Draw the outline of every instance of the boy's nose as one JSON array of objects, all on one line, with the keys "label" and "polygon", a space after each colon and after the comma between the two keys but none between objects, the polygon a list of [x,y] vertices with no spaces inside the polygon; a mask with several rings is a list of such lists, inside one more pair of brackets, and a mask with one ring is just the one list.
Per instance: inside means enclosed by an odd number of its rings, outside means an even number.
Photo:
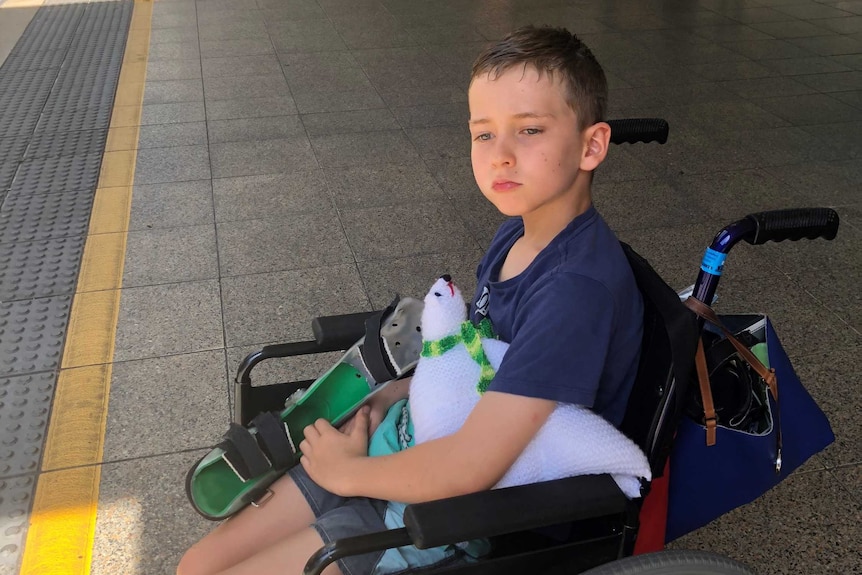
[{"label": "boy's nose", "polygon": [[515,161],[514,154],[512,148],[504,138],[499,138],[494,151],[494,166],[509,166],[514,165]]}]

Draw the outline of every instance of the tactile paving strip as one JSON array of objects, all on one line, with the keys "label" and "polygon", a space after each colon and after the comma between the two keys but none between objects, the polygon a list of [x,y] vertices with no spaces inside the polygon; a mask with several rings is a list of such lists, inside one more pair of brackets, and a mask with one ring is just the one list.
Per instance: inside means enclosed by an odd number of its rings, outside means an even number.
[{"label": "tactile paving strip", "polygon": [[107,100],[112,98],[114,93],[114,86],[110,84],[96,86],[92,85],[92,81],[87,83],[75,82],[71,80],[64,81],[60,78],[55,86],[55,91],[51,93],[44,105],[46,110],[52,110],[58,107],[65,107],[74,109],[98,107]]},{"label": "tactile paving strip", "polygon": [[0,138],[0,162],[16,162],[21,160],[27,147],[27,141],[22,139],[5,137],[7,138]]},{"label": "tactile paving strip", "polygon": [[8,377],[0,377],[0,477],[38,472],[41,451],[47,426],[55,380],[54,372],[44,372],[32,374]]},{"label": "tactile paving strip", "polygon": [[[0,493],[4,494],[0,500],[0,575],[17,575],[18,571],[17,566],[25,538],[29,520],[28,516],[35,488],[35,473],[25,476],[0,478]],[[0,460],[0,474],[5,466]]]},{"label": "tactile paving strip", "polygon": [[[37,118],[50,94],[56,75],[52,70],[35,70],[0,77],[0,115],[5,117],[6,113],[19,113],[24,111],[28,116],[32,115]],[[4,120],[3,127],[9,127],[8,121]],[[20,87],[20,92],[15,90],[14,86]]]},{"label": "tactile paving strip", "polygon": [[83,155],[48,157],[26,160],[20,163],[13,183],[10,190],[10,196],[25,195],[32,195],[53,192],[64,192],[72,190],[79,190],[94,189],[97,183],[102,159],[100,152]]},{"label": "tactile paving strip", "polygon": [[51,297],[0,303],[0,376],[55,370],[59,368],[64,337],[71,305],[72,296],[57,296]]},{"label": "tactile paving strip", "polygon": [[85,5],[79,4],[71,4],[63,6],[44,6],[36,13],[22,36],[10,52],[7,61],[20,59],[28,61],[32,58],[37,58],[41,53],[56,50],[65,50],[71,42],[85,9]]},{"label": "tactile paving strip", "polygon": [[0,154],[0,575],[16,574],[26,534],[30,509],[74,292],[132,10],[132,0],[63,4],[63,0],[48,0],[36,14],[0,69]]},{"label": "tactile paving strip", "polygon": [[59,68],[66,56],[67,48],[64,48],[33,53],[29,58],[15,58],[8,66],[4,65],[4,71],[8,73],[19,71],[29,70],[34,71],[49,68]]},{"label": "tactile paving strip", "polygon": [[8,194],[0,211],[0,243],[30,241],[86,234],[92,201],[95,191],[91,189],[58,194],[18,195]]},{"label": "tactile paving strip", "polygon": [[91,128],[107,128],[110,122],[111,114],[111,108],[100,106],[70,110],[58,107],[43,113],[35,129],[40,132],[53,132],[76,131]]},{"label": "tactile paving strip", "polygon": [[0,191],[5,197],[5,192],[10,188],[16,171],[18,166],[18,161],[12,162],[0,162]]},{"label": "tactile paving strip", "polygon": [[[29,115],[34,113],[38,116],[45,104],[50,92],[52,85],[46,81],[40,82],[32,81],[33,87],[29,98],[22,98],[16,92],[10,91],[0,94],[0,105],[4,106],[0,111],[0,117],[5,118],[19,116],[23,114]],[[49,69],[44,71],[40,70],[33,71],[36,73],[41,73],[51,74],[56,76],[58,69]],[[12,75],[9,80],[4,79],[0,79],[0,82],[13,82],[19,77],[24,77],[24,75]]]},{"label": "tactile paving strip", "polygon": [[85,238],[78,236],[34,242],[18,242],[7,245],[0,245],[0,301],[9,301],[58,295],[72,295],[75,291],[78,273],[78,263],[82,254]]},{"label": "tactile paving strip", "polygon": [[57,133],[41,133],[34,136],[27,149],[24,158],[26,160],[40,158],[47,158],[59,156],[66,156],[81,155],[99,148],[105,140],[107,135],[107,128],[96,130],[87,130]]},{"label": "tactile paving strip", "polygon": [[75,52],[70,51],[69,56],[80,59],[87,62],[73,69],[65,68],[60,70],[58,77],[58,82],[61,86],[70,82],[75,83],[81,82],[93,86],[93,82],[101,76],[118,71],[122,61],[122,54],[106,53],[96,48],[78,47]]},{"label": "tactile paving strip", "polygon": [[[13,56],[10,55],[2,67],[0,67],[0,96],[8,94],[16,94],[18,98],[22,100],[28,97],[34,91],[47,89],[49,92],[56,75],[41,69],[32,70],[15,66]],[[58,65],[57,72],[61,68]]]},{"label": "tactile paving strip", "polygon": [[40,110],[34,107],[24,107],[4,114],[0,114],[0,126],[3,126],[3,133],[5,137],[28,138],[33,131],[38,122],[39,118],[38,114]]}]

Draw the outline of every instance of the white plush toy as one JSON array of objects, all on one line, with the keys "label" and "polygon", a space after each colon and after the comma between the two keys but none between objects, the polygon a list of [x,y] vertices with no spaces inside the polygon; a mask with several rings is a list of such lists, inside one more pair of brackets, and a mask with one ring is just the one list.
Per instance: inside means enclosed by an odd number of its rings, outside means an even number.
[{"label": "white plush toy", "polygon": [[[477,329],[467,319],[467,310],[459,289],[445,275],[434,284],[426,297],[421,320],[424,348],[410,386],[410,410],[417,444],[452,434],[461,427],[500,365],[508,344],[492,338],[489,325],[482,325]],[[624,493],[630,498],[640,496],[640,478],[651,479],[648,461],[638,446],[607,421],[587,408],[560,403],[526,449],[495,487],[520,485],[578,475],[610,473]]]}]

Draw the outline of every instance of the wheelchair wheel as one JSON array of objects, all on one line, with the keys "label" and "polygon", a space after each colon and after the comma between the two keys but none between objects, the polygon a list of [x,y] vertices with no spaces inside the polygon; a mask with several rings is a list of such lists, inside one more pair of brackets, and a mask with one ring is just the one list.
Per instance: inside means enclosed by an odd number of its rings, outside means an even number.
[{"label": "wheelchair wheel", "polygon": [[582,575],[757,575],[754,571],[743,564],[726,557],[712,553],[700,551],[680,550],[670,550],[630,557],[606,564],[583,573]]}]

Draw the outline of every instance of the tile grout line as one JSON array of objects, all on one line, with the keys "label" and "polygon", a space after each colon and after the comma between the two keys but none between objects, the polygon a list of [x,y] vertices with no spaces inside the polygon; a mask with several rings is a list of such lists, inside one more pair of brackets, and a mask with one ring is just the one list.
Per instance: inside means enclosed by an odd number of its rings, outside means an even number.
[{"label": "tile grout line", "polygon": [[212,144],[209,131],[210,123],[207,112],[206,84],[204,79],[203,64],[204,56],[201,44],[200,33],[200,14],[196,1],[194,5],[195,23],[195,33],[198,50],[198,63],[201,74],[201,90],[204,131],[210,176],[208,180],[209,186],[209,198],[212,209],[212,224],[216,263],[216,283],[218,291],[219,316],[221,327],[222,347],[215,350],[221,351],[223,363],[227,377],[225,391],[228,422],[232,421],[235,401],[232,395],[232,380],[228,363],[227,344],[228,340],[226,325],[222,267],[223,266],[219,241],[219,224],[216,212],[216,202],[211,149]]},{"label": "tile grout line", "polygon": [[[35,494],[20,573],[24,575],[49,572],[89,573],[96,526],[102,457],[107,419],[115,333],[117,324],[138,139],[153,5],[151,0],[134,0],[126,39],[123,59],[116,90],[108,138],[106,143],[74,300]],[[120,151],[115,150],[113,137],[118,134],[131,145]],[[105,234],[104,230],[119,231],[115,234]]]}]

